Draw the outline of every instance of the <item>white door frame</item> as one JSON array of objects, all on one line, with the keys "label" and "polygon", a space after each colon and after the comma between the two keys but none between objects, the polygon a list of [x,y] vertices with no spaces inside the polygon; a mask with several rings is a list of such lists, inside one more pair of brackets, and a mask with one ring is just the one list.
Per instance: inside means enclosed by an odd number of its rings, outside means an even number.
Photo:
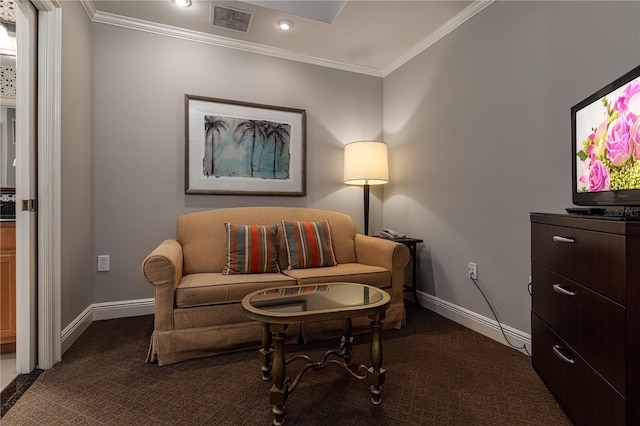
[{"label": "white door frame", "polygon": [[17,23],[16,27],[17,47],[16,62],[18,79],[16,98],[16,131],[17,135],[16,154],[16,225],[16,372],[24,374],[28,373],[36,367],[37,359],[37,303],[36,299],[37,291],[37,244],[36,213],[21,211],[21,200],[35,199],[37,195],[36,168],[36,131],[37,113],[35,100],[37,96],[36,73],[34,62],[37,62],[37,41],[33,39],[37,31],[37,10],[27,2],[21,2],[17,9]]},{"label": "white door frame", "polygon": [[[61,161],[61,69],[62,47],[62,5],[56,0],[32,0],[38,11],[38,127],[37,135],[38,166],[38,188],[37,209],[38,213],[37,308],[38,317],[37,334],[37,367],[44,369],[48,369],[61,359],[61,191],[60,185]],[[28,285],[18,283],[16,292],[18,325],[16,364],[19,372],[25,374],[30,372],[35,362],[29,344],[33,339],[32,332],[33,328],[23,322],[34,316],[24,313],[28,306],[32,312],[35,308],[30,298],[31,292]],[[24,275],[28,262],[22,261],[18,266]],[[23,167],[19,173],[28,173],[27,167]]]},{"label": "white door frame", "polygon": [[48,369],[61,359],[61,187],[61,86],[62,38],[62,9],[57,0],[40,1],[44,8],[39,7],[38,58],[38,250],[38,362],[39,368]]}]

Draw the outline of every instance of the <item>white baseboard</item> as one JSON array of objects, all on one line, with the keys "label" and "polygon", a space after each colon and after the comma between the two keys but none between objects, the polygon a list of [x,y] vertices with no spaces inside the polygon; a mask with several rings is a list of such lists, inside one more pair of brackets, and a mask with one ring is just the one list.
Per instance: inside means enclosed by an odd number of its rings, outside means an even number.
[{"label": "white baseboard", "polygon": [[[87,308],[61,332],[61,344],[63,354],[89,326],[93,321],[145,315],[154,314],[154,298],[92,304]],[[421,305],[453,321],[505,345],[508,345],[496,321],[426,293],[418,291],[418,297]],[[511,343],[516,346],[525,346],[531,354],[531,335],[503,324],[504,331]],[[527,354],[524,350],[519,351]]]},{"label": "white baseboard", "polygon": [[88,307],[61,332],[61,346],[63,354],[89,326],[93,321],[145,315],[154,314],[154,298],[142,299],[113,302],[95,303]]},{"label": "white baseboard", "polygon": [[[493,319],[488,318],[424,292],[418,291],[418,296],[421,306],[425,307],[455,322],[473,330],[502,344],[509,346],[502,333],[498,322]],[[525,346],[528,352],[523,349],[517,349],[528,356],[531,352],[531,335],[503,324],[502,327],[512,345],[519,347]]]}]

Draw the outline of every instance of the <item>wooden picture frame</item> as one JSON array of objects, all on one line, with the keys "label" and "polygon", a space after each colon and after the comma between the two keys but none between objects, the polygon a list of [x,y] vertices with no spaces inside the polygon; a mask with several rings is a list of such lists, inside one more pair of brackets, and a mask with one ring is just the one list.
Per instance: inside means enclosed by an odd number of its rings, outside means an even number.
[{"label": "wooden picture frame", "polygon": [[306,192],[306,110],[300,109],[259,104],[185,94],[185,194],[267,195],[276,196],[304,196]]}]

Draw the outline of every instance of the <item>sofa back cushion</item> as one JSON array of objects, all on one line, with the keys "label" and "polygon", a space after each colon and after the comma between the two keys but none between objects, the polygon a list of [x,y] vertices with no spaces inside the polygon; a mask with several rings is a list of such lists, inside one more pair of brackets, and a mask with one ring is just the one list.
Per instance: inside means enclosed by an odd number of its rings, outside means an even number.
[{"label": "sofa back cushion", "polygon": [[271,225],[237,225],[228,223],[225,223],[226,237],[226,263],[222,273],[226,275],[241,274],[268,273],[276,273],[280,272],[279,266],[277,262],[277,224]]},{"label": "sofa back cushion", "polygon": [[177,229],[177,239],[183,248],[183,275],[197,273],[222,272],[226,262],[226,239],[225,222],[240,225],[269,225],[278,224],[278,263],[282,271],[288,267],[287,252],[284,234],[282,230],[281,221],[315,221],[328,220],[330,224],[331,236],[335,258],[338,264],[356,262],[354,239],[356,233],[353,221],[347,214],[325,210],[306,208],[282,207],[239,207],[204,211],[182,215],[178,218]]},{"label": "sofa back cushion", "polygon": [[282,220],[282,229],[284,233],[287,250],[288,270],[298,269],[336,266],[336,262],[331,239],[329,220],[325,220],[313,222],[289,221]]}]

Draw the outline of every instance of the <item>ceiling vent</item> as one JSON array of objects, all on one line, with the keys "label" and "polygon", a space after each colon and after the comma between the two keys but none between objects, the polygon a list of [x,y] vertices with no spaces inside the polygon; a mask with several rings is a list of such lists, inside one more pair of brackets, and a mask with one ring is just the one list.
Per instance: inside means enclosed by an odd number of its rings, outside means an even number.
[{"label": "ceiling vent", "polygon": [[238,9],[213,4],[212,9],[211,24],[215,27],[246,33],[249,31],[253,18],[253,14],[249,12]]}]

